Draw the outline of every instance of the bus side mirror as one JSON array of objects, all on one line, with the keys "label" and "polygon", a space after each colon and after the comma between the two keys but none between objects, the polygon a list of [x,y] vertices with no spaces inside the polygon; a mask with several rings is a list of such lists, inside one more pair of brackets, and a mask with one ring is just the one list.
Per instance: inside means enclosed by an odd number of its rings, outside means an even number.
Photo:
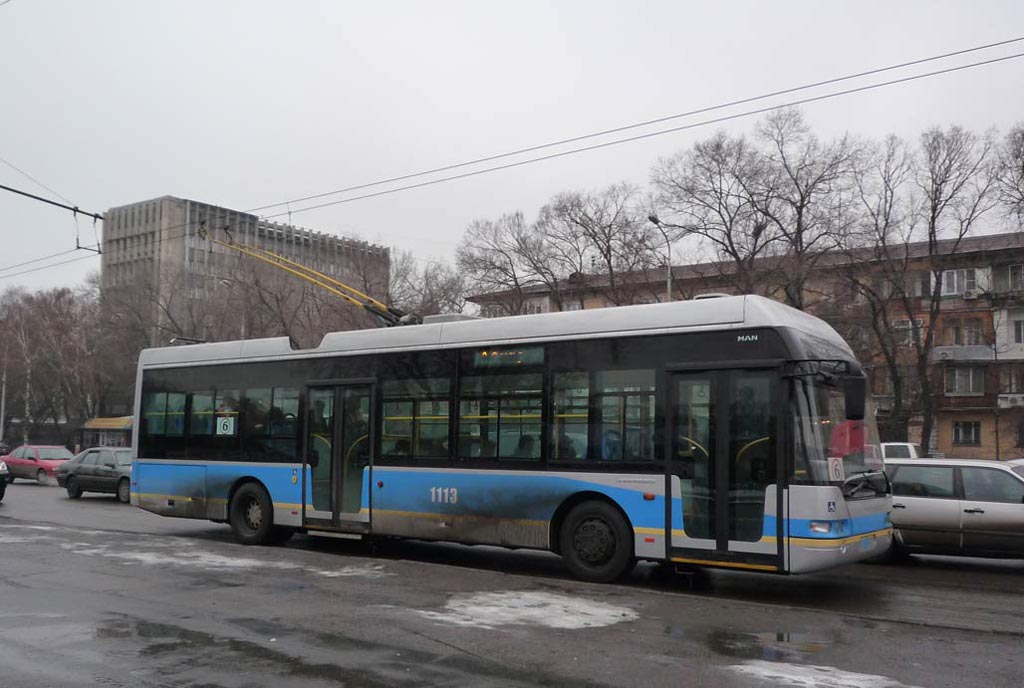
[{"label": "bus side mirror", "polygon": [[846,418],[849,420],[863,420],[865,413],[866,389],[866,377],[859,377],[848,377],[844,378],[844,386]]}]

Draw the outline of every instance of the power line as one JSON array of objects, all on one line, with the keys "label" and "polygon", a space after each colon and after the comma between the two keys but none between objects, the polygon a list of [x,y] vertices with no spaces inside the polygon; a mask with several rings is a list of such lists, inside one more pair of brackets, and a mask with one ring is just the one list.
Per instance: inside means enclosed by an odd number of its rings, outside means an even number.
[{"label": "power line", "polygon": [[0,280],[27,274],[84,260],[92,257],[97,254],[90,253],[90,254],[38,267],[18,272],[5,275],[0,275]]},{"label": "power line", "polygon": [[[290,213],[297,213],[395,193],[489,173],[614,146],[750,116],[767,113],[772,111],[899,84],[1024,57],[1024,52],[1011,55],[926,73],[858,87],[755,109],[684,125],[546,155],[418,183],[291,210]],[[278,217],[287,213],[279,213],[263,216],[267,219]]]},{"label": "power line", "polygon": [[937,55],[802,85],[675,114],[542,144],[453,164],[366,183],[254,208],[249,213],[285,205],[316,199],[451,170],[590,139],[736,106],[770,98],[908,67],[1024,41],[1024,36]]},{"label": "power line", "polygon": [[68,199],[27,172],[19,168],[12,163],[1,156],[0,157],[0,161],[9,167],[59,198],[67,203],[73,203]]},{"label": "power line", "polygon": [[80,246],[75,248],[66,250],[24,262],[14,264],[0,268],[0,272],[5,272],[9,270],[18,268],[27,265],[39,262],[70,253],[73,253],[80,250]]}]

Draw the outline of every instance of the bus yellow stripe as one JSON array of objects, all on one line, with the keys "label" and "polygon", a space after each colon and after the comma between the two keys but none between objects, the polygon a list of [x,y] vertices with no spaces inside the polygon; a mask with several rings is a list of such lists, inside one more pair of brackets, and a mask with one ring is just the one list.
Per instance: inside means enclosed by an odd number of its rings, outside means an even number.
[{"label": "bus yellow stripe", "polygon": [[673,557],[670,561],[681,563],[731,568],[767,571],[777,571],[779,567],[774,565],[753,564],[738,562],[728,562],[687,558]]}]

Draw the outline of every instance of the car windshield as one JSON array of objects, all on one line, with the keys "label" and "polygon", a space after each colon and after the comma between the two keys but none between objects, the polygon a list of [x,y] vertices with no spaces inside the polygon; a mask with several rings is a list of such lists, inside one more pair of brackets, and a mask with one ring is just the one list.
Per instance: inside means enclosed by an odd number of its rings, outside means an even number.
[{"label": "car windshield", "polygon": [[[887,483],[882,473],[883,463],[873,410],[867,402],[863,421],[846,419],[844,390],[839,384],[831,384],[816,378],[798,377],[794,379],[794,470],[790,480],[794,483],[843,486],[846,496],[873,496],[886,493]],[[860,477],[868,474],[878,475],[877,479],[865,480]]]},{"label": "car windshield", "polygon": [[42,447],[38,449],[40,459],[51,460],[67,460],[72,458],[72,453],[65,448]]},{"label": "car windshield", "polygon": [[114,452],[116,463],[120,466],[130,466],[132,462],[131,450],[123,450]]},{"label": "car windshield", "polygon": [[1024,477],[1024,466],[1017,466],[1012,468],[1012,471],[1021,476],[1022,477]]}]

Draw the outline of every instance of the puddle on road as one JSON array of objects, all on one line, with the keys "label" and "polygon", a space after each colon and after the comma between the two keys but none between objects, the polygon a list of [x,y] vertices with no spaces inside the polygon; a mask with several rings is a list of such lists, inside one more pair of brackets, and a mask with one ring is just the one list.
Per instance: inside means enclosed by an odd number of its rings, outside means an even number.
[{"label": "puddle on road", "polygon": [[710,631],[697,629],[690,630],[674,626],[667,626],[664,631],[665,635],[680,639],[701,642],[716,654],[730,658],[776,662],[800,662],[827,649],[836,643],[835,639],[816,634],[788,632],[745,633],[716,629]]}]

